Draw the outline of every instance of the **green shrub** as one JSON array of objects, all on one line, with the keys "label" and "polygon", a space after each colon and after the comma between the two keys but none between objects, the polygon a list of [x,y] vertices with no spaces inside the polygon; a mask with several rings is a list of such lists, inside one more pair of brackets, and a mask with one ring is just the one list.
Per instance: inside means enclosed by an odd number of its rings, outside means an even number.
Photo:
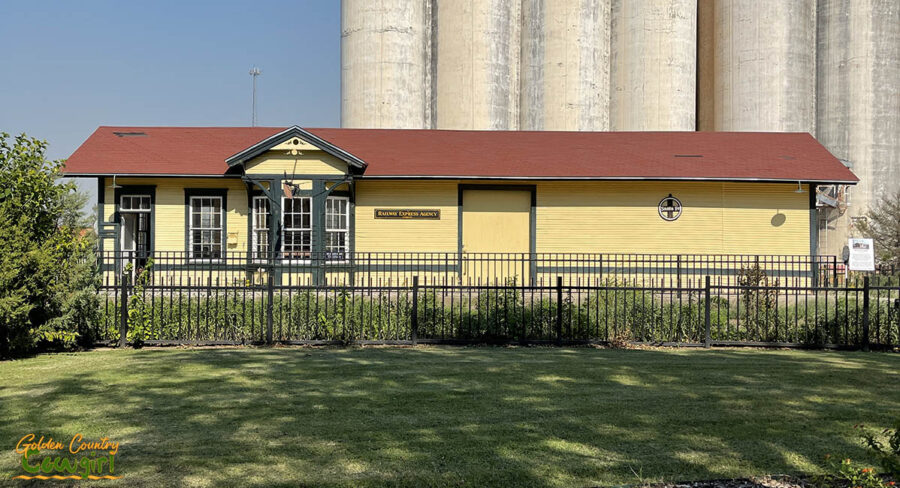
[{"label": "green shrub", "polygon": [[86,198],[76,193],[74,183],[60,183],[62,161],[49,161],[44,157],[47,143],[21,135],[11,142],[8,134],[0,132],[0,356],[7,354],[24,354],[40,348],[68,348],[91,343],[96,334],[93,328],[97,322],[96,278],[93,249],[96,240],[88,220],[79,213]]},{"label": "green shrub", "polygon": [[131,295],[128,301],[128,319],[127,338],[134,348],[141,348],[148,337],[158,338],[152,319],[152,302],[150,307],[145,301],[145,288],[149,283],[153,261],[151,258],[142,269],[135,270],[133,263],[128,263],[125,268],[125,273],[129,275],[135,272],[134,284]]}]

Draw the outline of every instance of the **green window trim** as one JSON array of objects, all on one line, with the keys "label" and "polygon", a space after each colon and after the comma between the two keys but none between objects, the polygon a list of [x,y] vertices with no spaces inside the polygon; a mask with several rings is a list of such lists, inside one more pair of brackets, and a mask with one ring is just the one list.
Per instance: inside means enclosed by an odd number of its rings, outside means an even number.
[{"label": "green window trim", "polygon": [[[115,226],[114,243],[114,252],[120,252],[122,247],[121,236],[122,231],[121,228],[122,221],[120,213],[121,196],[125,195],[134,195],[149,196],[150,201],[149,234],[149,242],[147,248],[147,252],[152,254],[155,248],[156,212],[156,185],[123,185],[114,189],[112,222]],[[105,191],[99,191],[99,197],[102,203],[105,207]],[[103,208],[98,208],[98,217],[102,224],[103,214]]]},{"label": "green window trim", "polygon": [[[184,227],[185,251],[190,261],[197,262],[215,262],[223,260],[227,249],[227,220],[228,206],[227,197],[228,189],[210,188],[184,188],[185,202],[185,216]],[[197,197],[212,197],[221,199],[221,220],[220,243],[219,257],[204,257],[194,258],[191,244],[192,224],[191,213],[192,209],[191,204],[191,200]]]}]

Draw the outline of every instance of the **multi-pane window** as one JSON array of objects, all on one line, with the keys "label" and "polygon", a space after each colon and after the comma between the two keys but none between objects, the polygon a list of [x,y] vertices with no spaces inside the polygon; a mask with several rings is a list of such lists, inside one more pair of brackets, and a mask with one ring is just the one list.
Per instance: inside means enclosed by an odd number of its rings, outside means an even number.
[{"label": "multi-pane window", "polygon": [[258,196],[253,198],[252,235],[252,245],[253,259],[264,259],[268,256],[269,242],[269,216],[270,214],[268,197],[262,196]]},{"label": "multi-pane window", "polygon": [[122,195],[120,199],[119,211],[136,212],[150,212],[151,208],[150,195]]},{"label": "multi-pane window", "polygon": [[326,199],[325,218],[325,250],[328,259],[344,259],[348,250],[349,208],[349,200],[345,197],[329,197]]},{"label": "multi-pane window", "polygon": [[222,258],[224,232],[223,219],[223,198],[218,196],[197,196],[190,198],[190,216],[189,243],[190,255],[191,259],[218,259]]},{"label": "multi-pane window", "polygon": [[286,259],[309,259],[312,248],[312,202],[310,197],[296,197],[294,198],[284,198],[282,204],[282,257]]}]

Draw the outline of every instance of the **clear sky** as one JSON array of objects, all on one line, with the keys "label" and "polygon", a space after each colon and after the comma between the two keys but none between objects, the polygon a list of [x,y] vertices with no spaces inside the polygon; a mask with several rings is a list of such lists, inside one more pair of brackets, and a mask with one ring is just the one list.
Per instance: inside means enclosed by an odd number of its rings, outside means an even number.
[{"label": "clear sky", "polygon": [[340,0],[248,1],[98,1],[0,0],[0,131],[16,134],[23,132],[48,141],[50,158],[65,158],[100,125],[248,126],[251,118],[251,83],[248,71],[254,64],[263,71],[258,80],[258,125],[283,126],[338,127],[340,122]]}]

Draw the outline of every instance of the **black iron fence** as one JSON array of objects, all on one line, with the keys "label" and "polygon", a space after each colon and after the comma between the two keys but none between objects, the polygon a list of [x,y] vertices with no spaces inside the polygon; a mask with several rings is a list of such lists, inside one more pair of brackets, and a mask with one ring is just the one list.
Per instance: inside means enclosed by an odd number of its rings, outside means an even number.
[{"label": "black iron fence", "polygon": [[830,286],[843,281],[843,272],[836,256],[777,255],[629,254],[573,253],[480,253],[404,252],[308,253],[288,259],[273,255],[263,259],[245,252],[228,251],[215,259],[193,259],[188,253],[180,251],[158,251],[148,254],[106,251],[100,256],[105,279],[113,279],[130,263],[139,269],[152,259],[154,264],[150,278],[154,284],[183,286],[236,285],[247,283],[264,283],[272,274],[276,284],[340,286],[408,286],[415,275],[434,284],[476,286],[513,283],[532,286],[549,286],[560,276],[566,285],[597,286],[606,281],[650,285],[666,282],[678,286],[710,276],[725,284],[739,284],[742,274],[751,269],[760,269],[772,280],[780,285],[803,286]]},{"label": "black iron fence", "polygon": [[[732,263],[739,268],[720,268],[717,274],[614,273],[594,277],[585,270],[521,283],[517,275],[496,275],[493,279],[468,280],[443,268],[432,274],[390,268],[382,277],[371,259],[362,262],[373,268],[353,268],[354,278],[335,279],[330,268],[306,270],[310,263],[289,263],[281,273],[256,262],[237,270],[220,267],[221,263],[180,263],[181,268],[160,266],[157,259],[136,262],[133,256],[120,256],[122,262],[112,263],[102,277],[101,340],[122,344],[140,339],[152,344],[331,343],[594,343],[627,342],[672,345],[768,345],[826,347],[896,347],[900,342],[900,284],[875,286],[869,275],[839,282],[816,274],[800,279],[768,265],[790,260],[719,258],[692,261],[709,269],[712,263]],[[498,259],[474,262],[522,265],[521,261]],[[555,263],[582,263],[581,258],[569,256]],[[291,266],[295,264],[308,275],[298,279]],[[644,261],[640,269],[651,269],[646,263],[672,262],[658,257],[655,261]],[[636,266],[640,261],[631,257],[628,263]],[[379,259],[389,259],[388,253],[379,253]]]}]

